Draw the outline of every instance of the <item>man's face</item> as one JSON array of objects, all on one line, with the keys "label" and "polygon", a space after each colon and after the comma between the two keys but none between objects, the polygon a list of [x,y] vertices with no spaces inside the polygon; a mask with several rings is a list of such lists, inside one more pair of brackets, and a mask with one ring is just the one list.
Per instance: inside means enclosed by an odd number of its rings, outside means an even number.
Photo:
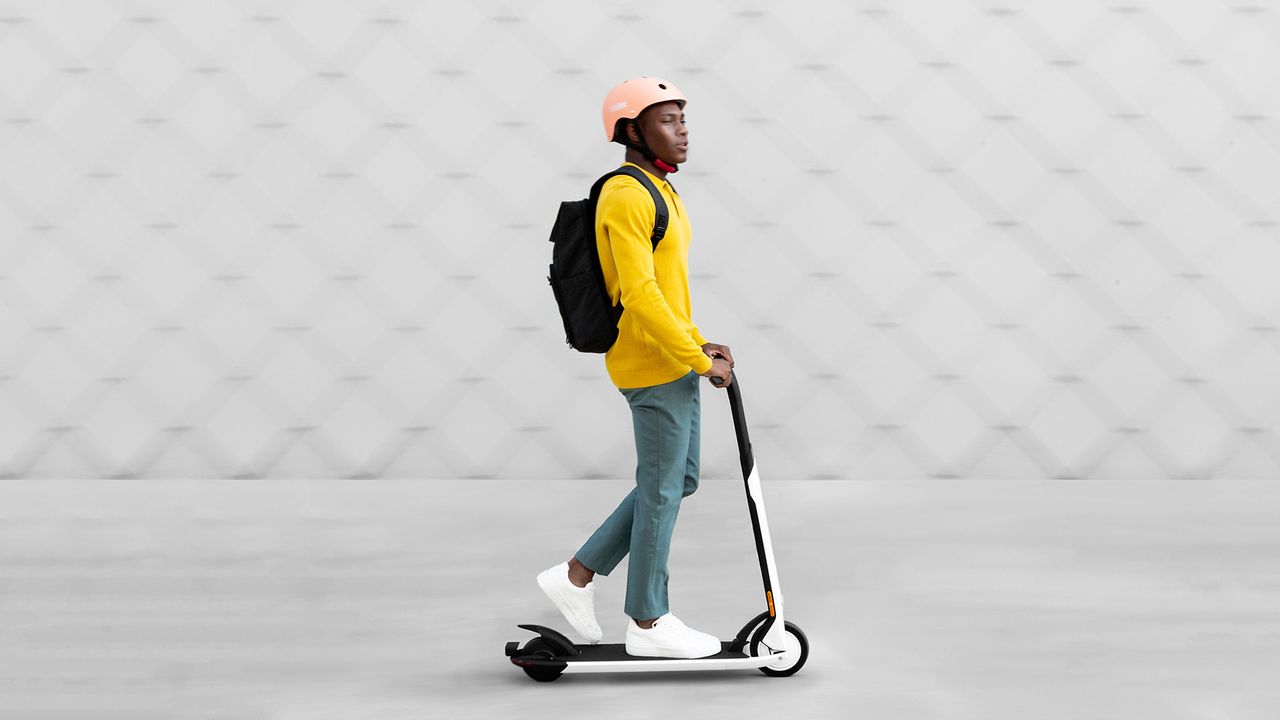
[{"label": "man's face", "polygon": [[671,164],[676,165],[686,162],[688,153],[688,132],[685,122],[685,116],[679,102],[670,101],[651,106],[641,113],[638,119],[641,129],[650,148],[658,157]]}]

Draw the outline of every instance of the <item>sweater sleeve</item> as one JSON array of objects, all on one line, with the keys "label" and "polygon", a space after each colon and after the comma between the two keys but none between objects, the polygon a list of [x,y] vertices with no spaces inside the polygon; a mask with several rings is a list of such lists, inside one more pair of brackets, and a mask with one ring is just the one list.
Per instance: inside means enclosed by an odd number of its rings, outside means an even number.
[{"label": "sweater sleeve", "polygon": [[616,267],[624,312],[631,315],[641,328],[672,356],[700,374],[710,370],[712,361],[703,351],[695,336],[698,331],[689,332],[680,325],[658,286],[655,273],[651,237],[654,214],[652,200],[644,189],[635,185],[619,183],[601,197],[600,206],[603,226]]},{"label": "sweater sleeve", "polygon": [[702,335],[696,326],[691,330],[692,337],[694,340],[700,347],[710,342]]}]

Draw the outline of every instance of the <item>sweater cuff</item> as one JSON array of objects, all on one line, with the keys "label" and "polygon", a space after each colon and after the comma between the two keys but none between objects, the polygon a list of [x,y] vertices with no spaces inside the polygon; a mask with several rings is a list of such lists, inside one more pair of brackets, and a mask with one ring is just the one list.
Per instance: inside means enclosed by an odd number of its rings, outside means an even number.
[{"label": "sweater cuff", "polygon": [[699,364],[691,366],[694,371],[701,375],[705,373],[711,369],[713,362],[710,357],[703,354]]}]

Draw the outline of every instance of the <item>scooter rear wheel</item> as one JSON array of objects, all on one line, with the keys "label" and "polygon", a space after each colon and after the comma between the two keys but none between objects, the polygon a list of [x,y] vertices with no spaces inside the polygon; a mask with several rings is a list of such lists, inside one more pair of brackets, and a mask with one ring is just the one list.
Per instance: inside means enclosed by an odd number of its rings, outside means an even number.
[{"label": "scooter rear wheel", "polygon": [[[521,651],[521,655],[537,657],[543,659],[551,660],[556,657],[552,645],[540,637],[529,641]],[[527,676],[539,682],[551,682],[559,678],[563,672],[561,668],[547,667],[522,667]]]},{"label": "scooter rear wheel", "polygon": [[[786,677],[794,674],[800,670],[806,662],[809,651],[809,644],[807,638],[801,629],[796,625],[787,620],[785,624],[784,642],[786,647],[776,649],[788,651],[786,660],[778,665],[771,664],[759,668],[762,673],[774,677]],[[759,656],[766,629],[763,625],[753,633],[750,645],[751,656]]]}]

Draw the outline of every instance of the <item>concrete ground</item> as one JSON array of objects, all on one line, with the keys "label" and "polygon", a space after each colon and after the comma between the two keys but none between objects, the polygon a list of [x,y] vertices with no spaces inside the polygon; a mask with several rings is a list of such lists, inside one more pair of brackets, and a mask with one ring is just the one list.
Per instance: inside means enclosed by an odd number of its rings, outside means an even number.
[{"label": "concrete ground", "polygon": [[[766,492],[789,615],[812,640],[811,660],[797,676],[780,680],[748,672],[564,677],[552,684],[533,683],[501,655],[504,642],[529,637],[514,625],[532,621],[567,629],[533,584],[534,573],[567,557],[628,488],[628,480],[517,481],[21,480],[0,482],[0,718],[54,718],[254,718],[341,719],[544,717],[574,714],[614,718],[738,718],[752,711],[785,717],[1273,720],[1280,715],[1280,483],[1212,481],[885,482],[767,481]],[[726,637],[762,607],[740,480],[708,480],[682,511],[672,558],[672,609],[691,625]],[[625,567],[598,583],[597,605],[607,640],[621,640]]]}]

